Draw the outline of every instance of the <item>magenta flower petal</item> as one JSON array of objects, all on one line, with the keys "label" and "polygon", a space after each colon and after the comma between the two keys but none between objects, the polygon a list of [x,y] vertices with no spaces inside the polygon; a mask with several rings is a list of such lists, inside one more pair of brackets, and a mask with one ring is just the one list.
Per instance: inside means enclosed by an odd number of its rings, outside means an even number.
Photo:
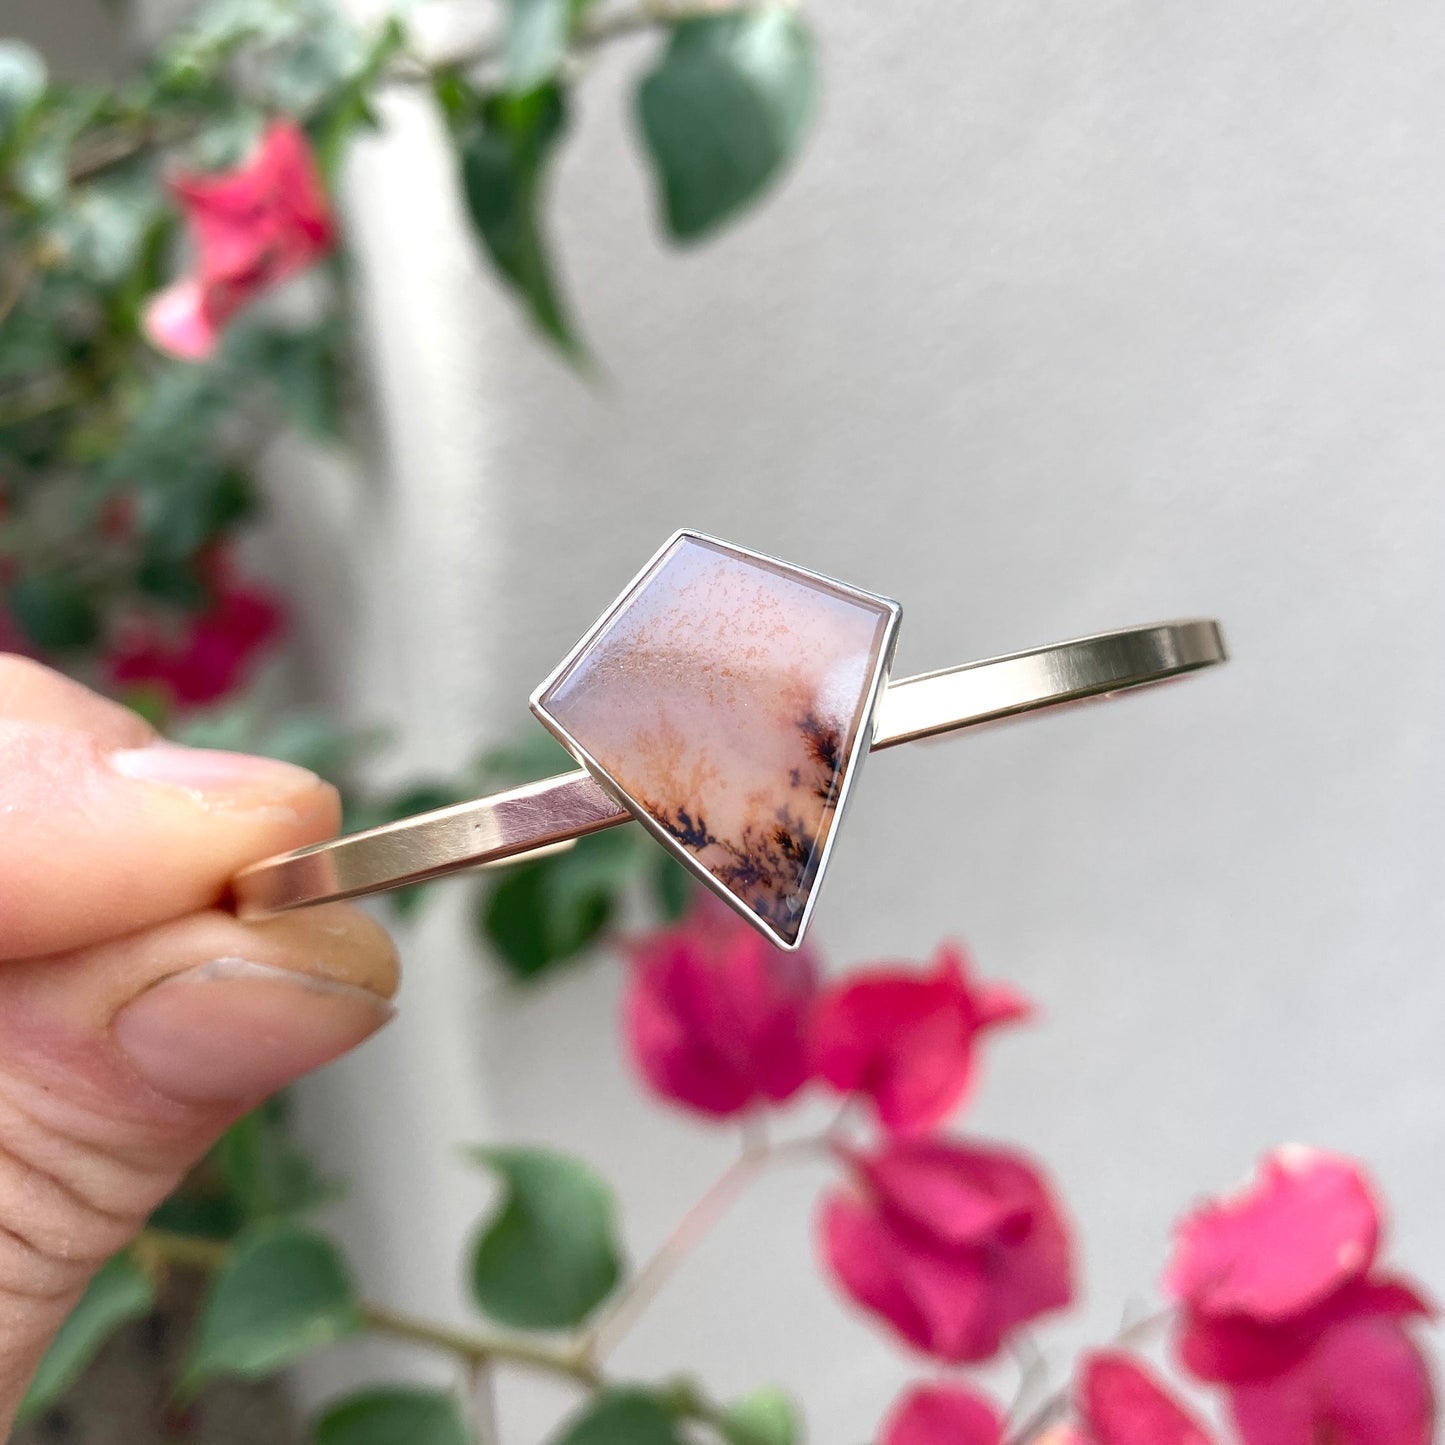
[{"label": "magenta flower petal", "polygon": [[150,297],[142,308],[141,327],[147,339],[158,349],[184,360],[197,361],[207,359],[214,351],[220,334],[206,308],[204,289],[199,281],[187,277]]},{"label": "magenta flower petal", "polygon": [[1207,1204],[1181,1222],[1164,1280],[1165,1290],[1197,1312],[1213,1316],[1239,1315],[1258,1322],[1285,1321],[1316,1305],[1342,1286],[1365,1275],[1374,1261],[1380,1238],[1380,1215],[1373,1193],[1357,1164],[1319,1151],[1294,1148],[1277,1151],[1264,1161],[1258,1178],[1238,1194]]},{"label": "magenta flower petal", "polygon": [[1072,1296],[1071,1245],[1062,1212],[1045,1180],[1030,1162],[1007,1151],[937,1140],[894,1140],[872,1155],[851,1158],[852,1186],[826,1198],[819,1222],[824,1263],[843,1291],[919,1350],[952,1364],[991,1358],[1017,1326],[1068,1303]]},{"label": "magenta flower petal", "polygon": [[963,1387],[935,1384],[914,1387],[901,1398],[885,1422],[880,1437],[880,1445],[998,1445],[1003,1438],[1004,1422],[999,1410],[986,1398]]},{"label": "magenta flower petal", "polygon": [[160,348],[185,359],[201,360],[212,352],[218,335],[235,315],[267,291],[314,264],[336,247],[337,231],[326,193],[305,132],[292,120],[272,122],[248,161],[232,171],[215,174],[180,173],[171,180],[171,191],[185,215],[196,249],[195,271],[148,302],[142,322],[146,336]]},{"label": "magenta flower petal", "polygon": [[1420,1352],[1395,1319],[1376,1314],[1346,1320],[1327,1330],[1292,1370],[1274,1378],[1235,1388],[1230,1405],[1243,1445],[1379,1445],[1429,1445],[1434,1433],[1434,1399],[1430,1374]]},{"label": "magenta flower petal", "polygon": [[704,906],[678,927],[662,930],[631,944],[632,974],[624,1002],[624,1031],[632,1060],[646,1083],[659,1097],[714,1118],[732,1117],[755,1105],[784,1103],[798,1092],[811,1077],[806,1028],[817,991],[817,964],[809,950],[788,953],[775,948],[735,915]]},{"label": "magenta flower petal", "polygon": [[1078,1407],[1090,1439],[1097,1445],[1214,1445],[1209,1434],[1141,1363],[1119,1352],[1100,1352],[1085,1358],[1078,1385]]},{"label": "magenta flower petal", "polygon": [[894,1134],[916,1134],[932,1128],[960,1106],[974,1078],[974,1042],[983,1030],[1027,1016],[1029,1006],[1018,993],[1000,986],[980,986],[969,978],[964,954],[954,945],[940,947],[930,972],[922,974],[902,967],[879,968],[846,978],[826,993],[814,1020],[814,1060],[818,1074],[839,1092],[869,1098],[883,1127]]}]

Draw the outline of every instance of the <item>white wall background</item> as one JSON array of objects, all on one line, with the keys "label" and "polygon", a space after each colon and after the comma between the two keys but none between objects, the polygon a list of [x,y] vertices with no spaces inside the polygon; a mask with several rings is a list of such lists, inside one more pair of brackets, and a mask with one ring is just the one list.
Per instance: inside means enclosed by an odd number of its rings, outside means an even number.
[{"label": "white wall background", "polygon": [[[1301,1139],[1368,1158],[1394,1205],[1393,1253],[1445,1295],[1444,887],[1445,563],[1445,14],[1430,0],[1222,0],[1206,7],[1133,0],[816,5],[827,101],[804,161],[770,203],[718,241],[686,255],[659,246],[629,128],[627,89],[647,46],[610,51],[589,81],[556,186],[554,231],[581,322],[609,375],[590,391],[527,335],[463,233],[431,118],[399,98],[387,136],[356,157],[347,195],[366,287],[379,432],[359,490],[336,462],[278,457],[278,500],[310,610],[318,686],[355,719],[401,727],[397,772],[442,766],[526,725],[524,696],[672,528],[697,526],[901,598],[900,672],[920,670],[1113,625],[1206,611],[1224,619],[1236,658],[1226,671],[1136,700],[885,756],[864,776],[818,913],[817,934],[838,967],[882,955],[918,956],[946,933],[967,938],[987,973],[1019,981],[1044,1005],[1041,1024],[996,1041],[970,1129],[1024,1143],[1054,1168],[1085,1239],[1086,1295],[1076,1317],[1044,1337],[1051,1355],[1114,1331],[1125,1301],[1148,1297],[1175,1214],[1196,1194],[1235,1181],[1267,1145]],[[483,1191],[450,1150],[460,1138],[539,1138],[595,1159],[618,1183],[633,1251],[646,1254],[730,1156],[731,1141],[654,1109],[628,1079],[611,1027],[620,974],[609,960],[526,996],[508,992],[464,942],[452,897],[412,939],[399,1024],[308,1090],[306,1128],[358,1185],[340,1215],[376,1292],[398,1306],[464,1314],[454,1263]],[[809,1216],[822,1175],[804,1170],[771,1181],[732,1215],[618,1354],[618,1368],[649,1376],[695,1365],[724,1394],[777,1378],[806,1399],[815,1442],[864,1439],[909,1369],[875,1329],[836,1306],[811,1263]],[[506,1387],[510,1442],[539,1439],[561,1396]],[[316,1388],[375,1359],[326,1367]]]}]

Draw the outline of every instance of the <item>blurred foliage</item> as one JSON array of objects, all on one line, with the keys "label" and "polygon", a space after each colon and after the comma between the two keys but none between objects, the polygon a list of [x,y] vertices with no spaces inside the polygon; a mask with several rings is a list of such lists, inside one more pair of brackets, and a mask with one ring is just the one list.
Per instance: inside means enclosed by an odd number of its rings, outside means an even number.
[{"label": "blurred foliage", "polygon": [[17,1418],[22,1424],[54,1405],[78,1380],[106,1339],[124,1324],[149,1314],[156,1304],[156,1282],[132,1254],[127,1253],[115,1256],[100,1269],[49,1349],[21,1405]]},{"label": "blurred foliage", "polygon": [[[635,88],[639,146],[657,184],[659,226],[667,240],[689,243],[716,231],[765,193],[800,149],[816,90],[810,32],[794,6],[765,0],[641,0],[635,9],[580,0],[505,0],[498,36],[465,55],[425,56],[399,18],[359,27],[328,0],[211,0],[117,83],[62,83],[28,45],[0,38],[0,648],[27,651],[121,697],[159,727],[194,745],[261,751],[311,768],[342,786],[348,828],[373,826],[576,766],[541,729],[522,744],[487,751],[457,771],[382,789],[360,782],[385,734],[342,730],[314,712],[276,713],[252,684],[278,639],[282,606],[238,576],[238,544],[262,510],[257,461],[278,431],[295,429],[317,446],[344,446],[356,399],[350,267],[344,244],[300,282],[229,319],[214,354],[193,361],[162,354],[147,337],[146,305],[176,277],[187,245],[169,177],[237,168],[277,117],[300,122],[325,182],[336,183],[352,139],[380,125],[382,91],[408,85],[434,98],[454,150],[458,191],[483,253],[538,332],[572,365],[591,367],[548,233],[549,186],[587,53],[615,36],[654,31],[658,50]],[[199,1269],[208,1281],[178,1389],[188,1395],[218,1376],[264,1376],[373,1322],[342,1257],[309,1216],[338,1191],[291,1141],[280,1100],[237,1122],[131,1246],[102,1269],[45,1359],[22,1410],[27,1420],[55,1407],[114,1330],[151,1312],[172,1270]],[[501,1189],[479,1224],[469,1270],[475,1304],[514,1331],[545,1332],[581,1325],[625,1283],[610,1191],[585,1164],[538,1150],[485,1148],[472,1153]],[[671,919],[683,912],[690,888],[683,870],[636,829],[615,829],[519,867],[476,875],[469,913],[479,938],[514,980],[535,980],[581,956],[630,912]],[[689,1418],[734,1445],[787,1445],[779,1410],[762,1395],[720,1414],[685,1391],[603,1386],[566,1355],[552,1363],[590,1388],[555,1445],[671,1445]],[[469,1415],[448,1392],[380,1386],[339,1401],[314,1422],[316,1445],[464,1445],[475,1437]],[[401,915],[415,915],[435,888],[424,884],[392,896]],[[523,1359],[548,1347],[501,1342]]]},{"label": "blurred foliage", "polygon": [[480,1230],[472,1254],[472,1296],[489,1317],[517,1329],[560,1330],[580,1325],[614,1290],[623,1273],[620,1244],[616,1236],[615,1206],[610,1190],[588,1167],[575,1160],[540,1150],[509,1147],[474,1147],[467,1158],[498,1176],[503,1186],[501,1204]]},{"label": "blurred foliage", "polygon": [[314,1435],[315,1445],[393,1445],[402,1441],[409,1445],[469,1445],[471,1435],[456,1399],[445,1392],[415,1388],[396,1388],[363,1392],[328,1410],[317,1422]]}]

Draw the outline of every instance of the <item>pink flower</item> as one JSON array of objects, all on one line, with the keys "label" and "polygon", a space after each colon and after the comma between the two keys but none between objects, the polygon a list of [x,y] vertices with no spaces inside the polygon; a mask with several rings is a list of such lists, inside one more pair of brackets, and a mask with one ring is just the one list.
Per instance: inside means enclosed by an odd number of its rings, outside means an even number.
[{"label": "pink flower", "polygon": [[817,965],[806,948],[790,954],[777,949],[722,904],[703,897],[681,925],[649,935],[631,945],[632,974],[624,1005],[624,1028],[633,1061],[652,1090],[662,1098],[716,1118],[732,1117],[759,1103],[784,1103],[809,1080],[806,1025],[817,990]]},{"label": "pink flower", "polygon": [[1212,1445],[1211,1437],[1142,1364],[1118,1352],[1099,1352],[1085,1358],[1079,1377],[1075,1399],[1082,1427],[1080,1445]]},{"label": "pink flower", "polygon": [[1433,1423],[1432,1387],[1424,1363],[1404,1328],[1409,1319],[1430,1313],[1430,1307],[1411,1285],[1376,1268],[1382,1228],[1377,1198],[1355,1162],[1320,1152],[1292,1147],[1265,1158],[1257,1179],[1234,1196],[1208,1203],[1182,1222],[1163,1285],[1183,1306],[1178,1348],[1185,1366],[1198,1378],[1225,1384],[1244,1445],[1309,1445],[1326,1438],[1338,1445],[1426,1445]]},{"label": "pink flower", "polygon": [[880,1445],[1001,1445],[1005,1421],[994,1405],[984,1397],[959,1386],[933,1384],[913,1388],[901,1398],[885,1422],[880,1436]]},{"label": "pink flower", "polygon": [[222,564],[218,566],[218,580],[209,606],[176,636],[168,636],[151,618],[134,624],[105,662],[110,685],[121,688],[139,684],[160,684],[175,704],[195,706],[217,701],[235,692],[246,680],[259,657],[282,632],[284,616],[278,603],[263,590],[233,582]]},{"label": "pink flower", "polygon": [[1379,1245],[1380,1225],[1377,1203],[1357,1166],[1351,1161],[1315,1151],[1281,1149],[1263,1161],[1260,1178],[1240,1193],[1210,1202],[1183,1220],[1176,1230],[1175,1251],[1163,1278],[1165,1291],[1186,1302],[1191,1311],[1215,1318],[1233,1315],[1267,1323],[1291,1320],[1328,1297],[1342,1286],[1363,1277],[1373,1263]]},{"label": "pink flower", "polygon": [[1231,1400],[1233,1419],[1245,1445],[1315,1445],[1323,1440],[1335,1445],[1426,1445],[1434,1436],[1434,1403],[1431,1377],[1419,1350],[1394,1317],[1368,1314],[1345,1319],[1324,1331],[1297,1364],[1274,1378],[1235,1386]]},{"label": "pink flower", "polygon": [[826,993],[814,1022],[814,1057],[816,1072],[839,1092],[869,1097],[884,1128],[899,1135],[926,1131],[958,1108],[974,1076],[974,1040],[985,1029],[1028,1017],[1030,1004],[1008,987],[978,984],[969,977],[966,956],[956,945],[944,944],[936,951],[931,972],[922,974],[901,968],[882,968],[847,978]]},{"label": "pink flower", "polygon": [[172,180],[171,189],[185,215],[197,249],[196,270],[151,298],[144,312],[143,329],[155,346],[190,361],[210,356],[226,323],[260,295],[307,268],[335,248],[337,228],[305,132],[292,120],[271,123],[249,161],[233,171],[214,174],[182,173]]},{"label": "pink flower", "polygon": [[889,1142],[872,1156],[848,1155],[853,1186],[826,1197],[819,1222],[825,1263],[843,1290],[865,1310],[880,1316],[918,1350],[950,1363],[978,1362],[993,1357],[1011,1330],[1044,1313],[1068,1304],[1072,1296],[1071,1245],[1063,1214],[1047,1182],[1028,1160],[1005,1150],[933,1139]]}]

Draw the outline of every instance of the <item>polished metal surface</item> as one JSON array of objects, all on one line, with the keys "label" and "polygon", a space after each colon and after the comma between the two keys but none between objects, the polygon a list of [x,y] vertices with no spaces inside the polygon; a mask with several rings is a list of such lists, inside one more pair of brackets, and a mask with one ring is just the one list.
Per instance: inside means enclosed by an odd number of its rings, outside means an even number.
[{"label": "polished metal surface", "polygon": [[[587,771],[579,770],[260,862],[242,871],[233,882],[233,899],[241,916],[255,916],[392,889],[468,868],[518,861],[633,818]],[[1217,622],[1189,620],[1114,631],[892,682],[878,695],[872,749],[876,750],[1169,681],[1226,661],[1227,653]]]},{"label": "polished metal surface", "polygon": [[877,712],[873,749],[881,749],[1043,709],[1059,707],[1168,681],[1228,660],[1219,624],[1211,620],[1195,619],[1118,630],[896,681],[885,690]]},{"label": "polished metal surface", "polygon": [[409,885],[461,869],[512,861],[523,855],[535,857],[588,834],[629,820],[631,815],[607,794],[588,773],[580,769],[473,801],[430,812],[266,860],[242,871],[232,883],[237,910],[244,918],[282,911],[318,902],[349,898]]}]

